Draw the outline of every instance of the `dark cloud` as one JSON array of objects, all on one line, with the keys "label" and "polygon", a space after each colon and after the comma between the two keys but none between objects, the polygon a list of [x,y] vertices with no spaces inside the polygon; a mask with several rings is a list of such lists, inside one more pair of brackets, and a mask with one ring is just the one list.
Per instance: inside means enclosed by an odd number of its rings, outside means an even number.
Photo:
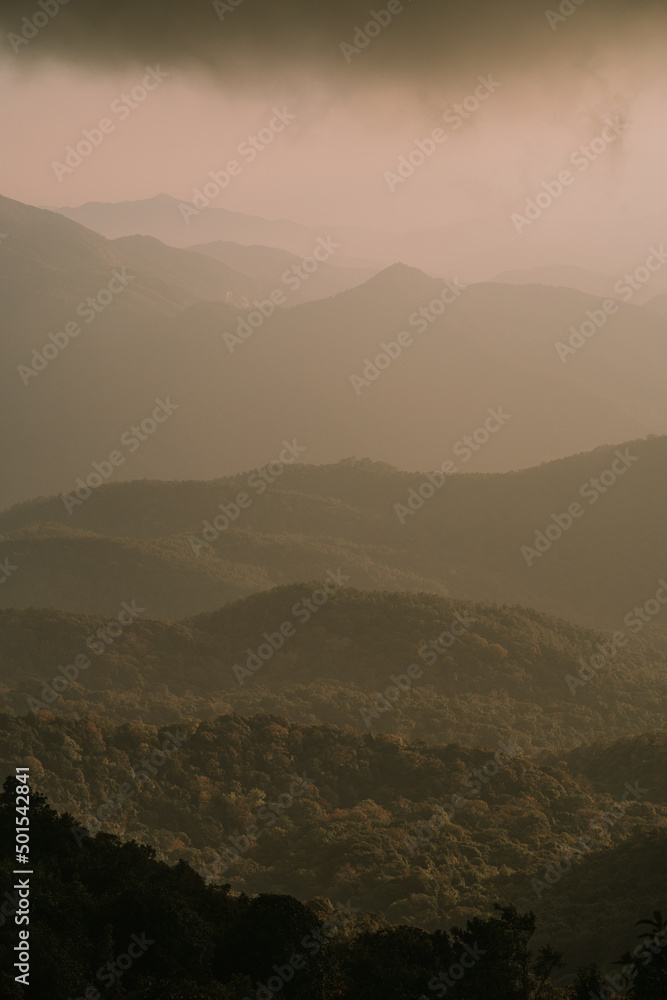
[{"label": "dark cloud", "polygon": [[667,8],[663,0],[509,0],[401,0],[391,0],[395,11],[389,24],[358,54],[348,51],[348,63],[340,44],[354,44],[355,28],[373,21],[372,12],[387,10],[387,0],[248,0],[168,0],[71,0],[26,44],[12,44],[9,33],[18,36],[37,12],[54,10],[58,0],[1,0],[0,12],[5,58],[26,64],[52,58],[100,69],[158,62],[174,67],[207,69],[228,83],[262,86],[281,77],[289,86],[306,70],[341,88],[366,80],[391,79],[420,88],[471,70],[481,73],[529,70],[541,65],[579,66],[616,50],[639,47],[666,25]]}]

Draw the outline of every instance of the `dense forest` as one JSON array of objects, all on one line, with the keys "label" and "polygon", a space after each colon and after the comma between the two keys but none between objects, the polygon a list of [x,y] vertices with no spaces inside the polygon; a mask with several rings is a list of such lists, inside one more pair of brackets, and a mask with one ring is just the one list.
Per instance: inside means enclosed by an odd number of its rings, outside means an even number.
[{"label": "dense forest", "polygon": [[[98,852],[149,868],[146,907],[162,907],[166,893],[186,892],[199,922],[181,937],[200,956],[189,966],[170,942],[168,972],[138,962],[148,978],[115,980],[104,995],[151,1000],[269,999],[260,989],[273,968],[251,949],[237,963],[220,957],[240,927],[267,906],[266,942],[279,942],[284,911],[303,935],[345,900],[356,912],[312,974],[284,985],[285,997],[461,997],[496,996],[516,1000],[601,996],[616,960],[635,945],[636,923],[661,906],[658,884],[667,851],[665,700],[667,636],[654,595],[664,574],[662,549],[641,525],[657,516],[663,441],[640,442],[645,492],[618,490],[582,522],[586,544],[564,537],[544,561],[527,568],[519,549],[553,504],[608,455],[608,449],[510,475],[457,477],[413,519],[399,525],[393,507],[414,479],[380,464],[345,462],[333,467],[294,466],[216,539],[201,547],[201,512],[233,497],[248,477],[211,483],[133,483],[102,488],[69,520],[59,498],[20,505],[0,516],[5,549],[17,566],[3,584],[0,620],[0,765],[9,773],[18,761],[29,766],[34,787],[70,818],[56,820],[43,804],[40,823],[68,825],[76,854],[93,868],[76,872],[84,898]],[[57,972],[73,1000],[94,978],[96,956],[122,952],[114,900],[105,897],[91,923],[100,930],[77,958],[53,926],[39,941],[48,964],[57,942],[66,957]],[[480,963],[460,984],[445,976],[459,949],[486,936],[501,950],[497,968]],[[636,979],[633,998],[658,997],[655,981]],[[622,557],[628,570],[620,577],[611,564]],[[485,523],[495,532],[493,546],[484,539]]]},{"label": "dense forest", "polygon": [[[642,930],[628,920],[625,955],[617,957],[622,967],[605,974],[589,962],[562,986],[552,985],[548,975],[561,973],[565,958],[552,946],[535,944],[536,917],[501,904],[488,917],[473,917],[460,926],[429,932],[405,925],[390,926],[381,915],[361,914],[350,900],[329,901],[313,898],[306,905],[285,894],[265,893],[252,897],[233,891],[228,883],[208,884],[183,861],[171,867],[158,860],[150,847],[102,834],[79,841],[72,816],[56,814],[43,796],[32,793],[32,825],[34,864],[30,946],[32,952],[31,995],[41,1000],[62,1000],[84,996],[88,1000],[204,1000],[265,1000],[279,993],[288,1000],[362,1000],[415,1000],[422,995],[473,1000],[590,1000],[590,996],[621,997],[610,984],[631,985],[631,1000],[662,1000],[667,986],[665,924],[659,911],[645,917]],[[24,997],[24,989],[8,971],[13,964],[15,898],[4,900],[0,922],[1,988],[7,1000]],[[9,838],[14,824],[14,783],[10,778],[0,799],[0,836]],[[0,861],[3,876],[11,878],[9,861]]]},{"label": "dense forest", "polygon": [[40,717],[0,717],[0,763],[9,770],[13,761],[23,760],[39,790],[46,791],[56,806],[76,816],[80,842],[100,831],[154,846],[166,861],[186,860],[208,879],[229,882],[235,890],[286,892],[306,901],[310,896],[352,898],[363,911],[381,911],[389,921],[428,929],[490,913],[498,900],[537,912],[543,934],[577,963],[593,960],[609,964],[627,937],[628,916],[636,919],[655,906],[655,877],[667,854],[667,736],[658,733],[579,749],[559,757],[547,751],[530,758],[504,740],[487,747],[431,746],[326,726],[304,727],[273,716],[230,716],[160,728],[136,722],[118,726],[99,720],[66,721],[43,712]]},{"label": "dense forest", "polygon": [[[663,635],[648,624],[638,635],[628,630],[624,646],[613,646],[613,634],[587,629],[525,608],[480,606],[425,594],[368,593],[347,588],[334,591],[322,605],[311,602],[321,583],[311,582],[262,593],[180,623],[150,620],[139,605],[122,621],[37,609],[0,611],[0,710],[21,714],[45,710],[80,718],[90,714],[123,722],[137,719],[156,724],[176,722],[184,716],[206,718],[234,711],[249,715],[264,711],[306,724],[322,723],[437,743],[490,744],[500,735],[524,748],[567,749],[605,737],[619,737],[662,727],[667,681]],[[293,630],[284,637],[280,630],[286,623]],[[394,697],[397,678],[403,690]]]},{"label": "dense forest", "polygon": [[667,1000],[667,285],[665,139],[655,124],[667,94],[667,0],[557,0],[553,10],[531,0],[363,4],[356,0],[168,0],[0,0],[4,187],[0,192],[0,498],[0,1000]]},{"label": "dense forest", "polygon": [[[611,632],[568,622],[529,608],[462,601],[427,593],[358,590],[334,569],[326,577],[237,599],[213,611],[175,622],[151,618],[133,597],[112,618],[36,608],[0,610],[0,767],[10,773],[18,761],[30,768],[31,781],[67,818],[78,857],[87,857],[91,844],[132,852],[229,907],[258,907],[268,892],[306,920],[324,919],[341,899],[356,909],[354,926],[331,948],[331,962],[307,996],[444,996],[445,980],[432,981],[470,934],[501,935],[504,962],[516,953],[510,937],[533,941],[534,956],[548,948],[564,954],[541,989],[536,974],[519,987],[510,969],[492,973],[507,977],[507,999],[589,996],[598,981],[592,962],[613,976],[616,959],[634,944],[635,923],[661,906],[657,878],[667,857],[666,742],[662,706],[667,686],[664,631],[649,620],[642,628]],[[136,988],[130,975],[112,986],[119,997],[254,998],[267,971],[251,963],[221,972],[209,942],[179,992],[168,993],[158,973]],[[446,995],[473,1000],[489,989],[480,964],[479,983],[470,976]],[[74,984],[63,1000],[75,999],[90,949],[57,975]],[[217,941],[242,910],[222,921],[217,909],[207,932]],[[121,949],[107,922],[99,933],[111,952]],[[169,990],[182,972],[169,966]]]}]

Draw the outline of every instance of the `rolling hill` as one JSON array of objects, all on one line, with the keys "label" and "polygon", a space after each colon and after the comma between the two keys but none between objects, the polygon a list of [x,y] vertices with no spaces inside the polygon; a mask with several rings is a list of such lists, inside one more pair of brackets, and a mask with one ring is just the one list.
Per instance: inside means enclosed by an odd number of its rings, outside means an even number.
[{"label": "rolling hill", "polygon": [[[66,505],[59,496],[17,505],[0,515],[0,557],[14,567],[0,587],[0,607],[48,606],[68,611],[113,615],[121,601],[135,596],[155,616],[180,619],[273,586],[320,578],[341,567],[353,586],[364,590],[421,591],[484,602],[519,604],[590,626],[621,630],[633,609],[653,600],[647,625],[665,623],[655,598],[667,561],[662,525],[666,490],[667,438],[655,438],[589,452],[515,473],[452,475],[436,491],[423,475],[401,472],[377,463],[350,461],[331,466],[285,465],[270,483],[253,473],[224,480],[176,483],[144,482],[111,484],[94,489],[86,500]],[[576,502],[581,512],[564,531],[557,523],[568,526],[567,510]],[[435,494],[423,503],[418,491],[425,484]],[[630,462],[617,478],[607,470],[624,469],[617,452]],[[239,510],[236,500],[244,492],[251,504]]]},{"label": "rolling hill", "polygon": [[658,295],[651,299],[646,304],[646,308],[655,312],[663,318],[667,319],[667,294]]},{"label": "rolling hill", "polygon": [[[571,265],[533,267],[524,270],[506,271],[496,276],[493,281],[517,285],[540,284],[556,287],[566,287],[579,290],[603,300],[611,297],[626,300],[629,295],[633,304],[646,305],[663,290],[667,288],[667,276],[662,269],[656,270],[645,284],[638,287],[627,286],[621,269],[611,274],[606,274]],[[634,272],[634,267],[629,267],[626,271]]]},{"label": "rolling hill", "polygon": [[614,648],[608,633],[587,629],[522,608],[486,606],[425,595],[370,593],[340,587],[323,605],[315,581],[245,598],[210,614],[175,623],[152,619],[149,608],[130,591],[111,619],[36,609],[0,611],[3,686],[0,709],[17,713],[49,711],[73,717],[91,716],[165,724],[186,716],[204,718],[229,712],[280,714],[294,722],[348,727],[360,733],[394,733],[405,739],[485,745],[500,737],[532,751],[547,747],[558,752],[607,736],[618,738],[664,725],[666,638],[649,629]]}]

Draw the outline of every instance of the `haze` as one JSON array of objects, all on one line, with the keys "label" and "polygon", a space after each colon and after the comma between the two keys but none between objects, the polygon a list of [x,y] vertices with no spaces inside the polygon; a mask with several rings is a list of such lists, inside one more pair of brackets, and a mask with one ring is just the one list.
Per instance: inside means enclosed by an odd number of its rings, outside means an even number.
[{"label": "haze", "polygon": [[[66,8],[16,53],[6,35],[20,26],[26,5],[5,4],[1,15],[5,36],[1,75],[4,98],[0,123],[8,141],[3,154],[3,190],[7,196],[38,205],[75,206],[91,201],[112,202],[147,198],[163,192],[187,201],[213,170],[222,170],[244,138],[265,125],[274,106],[285,106],[297,116],[292,126],[215,200],[218,207],[312,225],[347,224],[401,230],[442,225],[454,220],[493,217],[503,220],[567,164],[571,153],[600,134],[606,116],[617,114],[627,127],[623,135],[555,206],[540,232],[547,242],[560,220],[639,218],[667,210],[663,179],[667,149],[663,113],[667,91],[663,49],[656,28],[665,20],[661,5],[585,3],[550,23],[542,3],[471,4],[450,9],[425,2],[408,4],[366,48],[346,58],[340,44],[353,42],[356,26],[369,16],[358,4],[340,4],[334,14],[298,4],[280,4],[279,16],[268,4],[246,0],[221,20],[211,3],[194,10],[172,3],[169,14],[139,15],[114,3],[112,20],[94,6]],[[115,98],[139,85],[146,65],[159,65],[169,76],[73,174],[58,181],[51,164],[106,114]],[[442,113],[474,92],[479,78],[490,75],[501,85],[420,169],[418,178],[391,191],[383,175],[442,122]]]}]

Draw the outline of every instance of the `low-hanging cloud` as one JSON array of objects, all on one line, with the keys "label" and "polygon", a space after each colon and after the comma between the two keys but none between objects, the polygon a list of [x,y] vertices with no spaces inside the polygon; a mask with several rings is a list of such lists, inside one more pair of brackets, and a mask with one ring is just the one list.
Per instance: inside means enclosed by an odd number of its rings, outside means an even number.
[{"label": "low-hanging cloud", "polygon": [[470,0],[454,3],[437,0],[380,0],[374,5],[363,0],[339,0],[332,4],[301,0],[169,0],[66,0],[1,0],[0,13],[4,56],[25,66],[53,58],[75,65],[106,70],[160,61],[174,68],[208,70],[224,84],[261,87],[280,78],[289,86],[307,72],[340,89],[390,79],[415,91],[455,79],[473,64],[483,71],[520,73],[552,61],[562,68],[598,60],[601,54],[644,44],[667,20],[664,0]]}]

